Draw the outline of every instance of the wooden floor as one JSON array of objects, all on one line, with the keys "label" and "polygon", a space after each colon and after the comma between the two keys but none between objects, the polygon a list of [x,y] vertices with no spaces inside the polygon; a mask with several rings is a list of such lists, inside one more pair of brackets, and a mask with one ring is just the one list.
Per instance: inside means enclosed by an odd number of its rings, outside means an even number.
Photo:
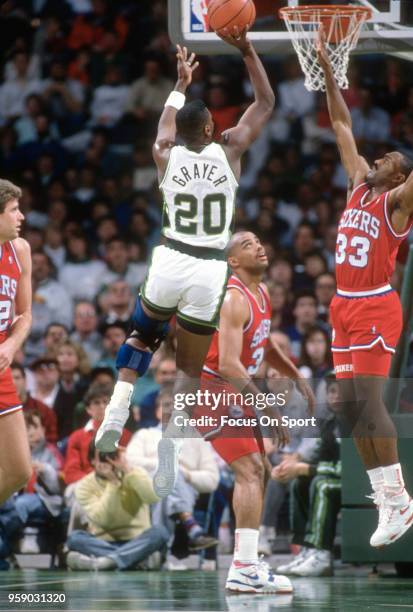
[{"label": "wooden floor", "polygon": [[[213,572],[202,572],[198,570],[167,572],[117,572],[93,573],[30,569],[0,572],[0,611],[52,610],[93,611],[132,610],[137,612],[150,610],[163,611],[181,610],[188,611],[274,612],[275,610],[326,611],[352,612],[413,610],[413,579],[398,579],[390,566],[384,567],[384,575],[371,574],[371,568],[347,566],[336,569],[334,578],[323,578],[311,579],[297,578],[293,580],[295,590],[292,596],[238,595],[228,595],[224,589],[227,569],[223,569]],[[9,597],[13,594],[33,598],[48,594],[65,595],[66,603],[22,603],[10,602]]]}]

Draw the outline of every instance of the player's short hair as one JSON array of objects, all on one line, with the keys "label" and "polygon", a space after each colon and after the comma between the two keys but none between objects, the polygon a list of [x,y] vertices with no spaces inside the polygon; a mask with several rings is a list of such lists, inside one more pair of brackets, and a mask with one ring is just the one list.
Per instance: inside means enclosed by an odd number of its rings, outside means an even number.
[{"label": "player's short hair", "polygon": [[197,141],[202,135],[203,129],[208,119],[208,111],[207,107],[203,101],[198,99],[185,104],[176,114],[176,125],[177,133],[182,139],[186,143]]},{"label": "player's short hair", "polygon": [[413,172],[413,160],[404,154],[401,154],[400,171],[405,175],[405,179],[407,179],[409,175]]},{"label": "player's short hair", "polygon": [[8,202],[12,200],[21,198],[22,192],[20,188],[11,182],[4,179],[0,179],[0,214],[3,213]]}]

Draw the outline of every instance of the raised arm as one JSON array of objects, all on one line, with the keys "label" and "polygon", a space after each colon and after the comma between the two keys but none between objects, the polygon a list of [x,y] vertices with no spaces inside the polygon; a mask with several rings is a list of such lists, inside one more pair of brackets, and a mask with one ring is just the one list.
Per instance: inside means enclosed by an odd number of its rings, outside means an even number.
[{"label": "raised arm", "polygon": [[341,160],[349,178],[351,189],[359,183],[363,181],[369,169],[368,163],[363,157],[359,155],[352,130],[352,125],[351,116],[334,76],[330,61],[324,43],[324,32],[321,26],[319,33],[317,43],[317,51],[318,61],[324,73],[326,86],[327,101],[330,119],[333,129],[335,133],[340,154]]},{"label": "raised arm", "polygon": [[[154,160],[157,166],[159,178],[161,179],[166,169],[169,157],[170,149],[175,145],[176,131],[176,127],[175,120],[177,112],[177,107],[170,104],[171,100],[171,95],[167,101],[159,121],[157,135],[152,151]],[[185,93],[192,80],[192,73],[198,67],[199,62],[195,61],[195,55],[193,52],[188,58],[188,51],[186,47],[181,48],[178,44],[177,47],[177,68],[178,78],[173,91],[177,93],[176,100],[181,96],[183,106]]]},{"label": "raised arm", "polygon": [[225,131],[223,135],[223,141],[229,158],[231,162],[237,161],[259,135],[271,116],[274,107],[275,97],[264,67],[253,46],[247,37],[247,29],[240,34],[236,28],[231,33],[223,29],[219,34],[224,41],[236,47],[240,50],[248,72],[254,92],[254,101],[246,110],[235,127]]}]

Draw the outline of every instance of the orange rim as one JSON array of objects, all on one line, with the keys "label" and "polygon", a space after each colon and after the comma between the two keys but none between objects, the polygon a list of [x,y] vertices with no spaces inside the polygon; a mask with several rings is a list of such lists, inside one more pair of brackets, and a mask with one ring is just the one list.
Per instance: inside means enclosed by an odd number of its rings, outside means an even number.
[{"label": "orange rim", "polygon": [[305,6],[289,7],[283,7],[279,9],[279,16],[285,20],[289,19],[291,15],[299,13],[302,21],[313,21],[315,16],[320,16],[328,18],[337,15],[345,17],[349,17],[354,15],[358,15],[359,19],[370,19],[372,15],[372,11],[370,8],[366,7],[335,5],[328,6],[324,5],[303,5]]}]

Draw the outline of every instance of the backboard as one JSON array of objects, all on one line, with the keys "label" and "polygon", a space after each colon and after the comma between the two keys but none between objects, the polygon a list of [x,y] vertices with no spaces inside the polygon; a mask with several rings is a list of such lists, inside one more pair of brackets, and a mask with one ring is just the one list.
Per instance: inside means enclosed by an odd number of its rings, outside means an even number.
[{"label": "backboard", "polygon": [[[250,37],[259,52],[285,54],[293,52],[289,35],[282,20],[278,17],[278,10],[284,6],[320,4],[328,5],[339,4],[346,5],[350,4],[371,7],[374,16],[363,28],[355,53],[388,53],[397,54],[408,59],[413,58],[413,0],[356,0],[349,2],[342,0],[254,0],[257,11],[257,19],[250,33]],[[168,0],[169,34],[173,42],[186,45],[198,54],[221,54],[236,53],[236,50],[222,42],[215,33],[208,31],[207,16],[207,5],[209,0]]]}]

